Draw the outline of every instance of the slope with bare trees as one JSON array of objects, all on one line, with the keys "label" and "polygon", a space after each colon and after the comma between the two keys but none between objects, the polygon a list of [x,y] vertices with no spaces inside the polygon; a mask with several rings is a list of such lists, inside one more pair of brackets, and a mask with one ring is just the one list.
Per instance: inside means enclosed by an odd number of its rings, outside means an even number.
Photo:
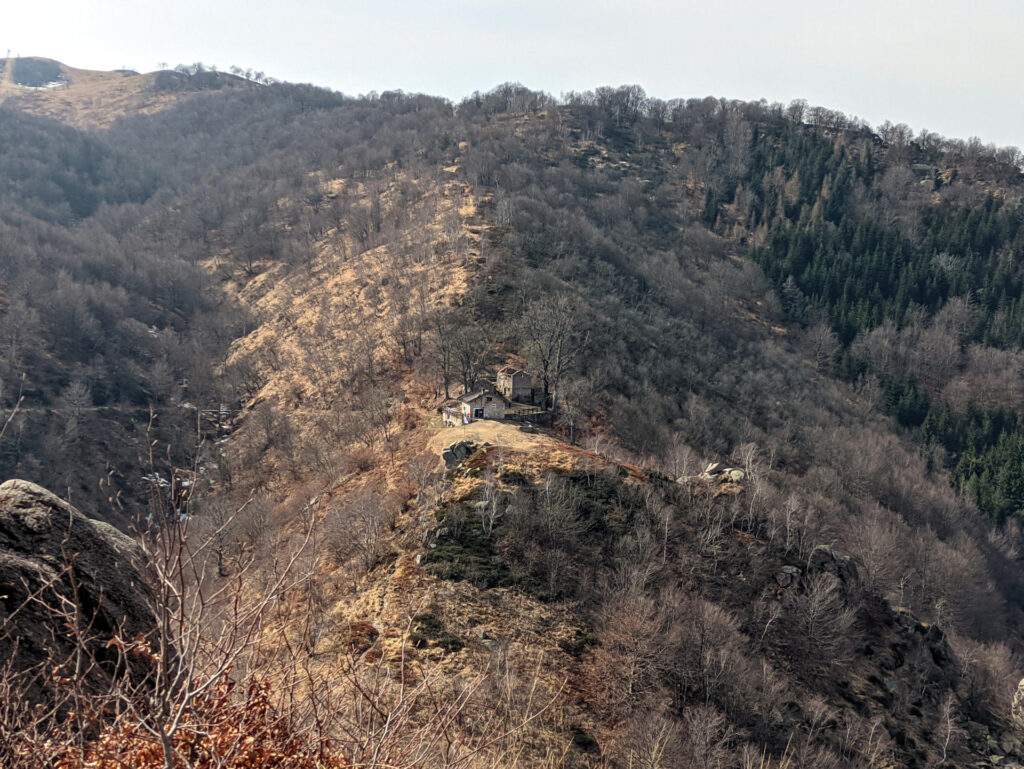
[{"label": "slope with bare trees", "polygon": [[[659,102],[632,86],[554,99],[510,83],[458,103],[397,92],[354,98],[309,86],[269,85],[188,92],[152,114],[130,114],[90,135],[3,107],[0,118],[18,140],[1,147],[3,406],[11,418],[0,448],[4,471],[46,483],[98,515],[139,525],[158,630],[102,646],[115,670],[133,658],[153,666],[145,691],[118,677],[100,699],[75,701],[81,720],[3,722],[22,739],[18,761],[63,765],[496,766],[942,766],[1022,753],[1008,713],[1019,673],[1022,579],[1014,477],[1018,345],[1016,300],[992,287],[1016,285],[1018,160],[1005,152],[865,126],[827,110],[710,100]],[[553,428],[538,432],[492,422],[442,429],[437,409],[506,362],[530,371]],[[443,468],[443,450],[463,438],[474,443],[457,466]],[[96,644],[71,644],[74,657],[97,658]],[[74,603],[56,603],[58,621],[76,620]]]}]

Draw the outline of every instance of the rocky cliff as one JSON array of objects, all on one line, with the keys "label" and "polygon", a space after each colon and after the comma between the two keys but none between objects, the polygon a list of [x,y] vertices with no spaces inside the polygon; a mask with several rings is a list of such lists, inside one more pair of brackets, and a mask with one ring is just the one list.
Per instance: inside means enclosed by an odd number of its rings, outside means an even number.
[{"label": "rocky cliff", "polygon": [[137,548],[133,541],[110,526],[93,521],[48,491],[27,481],[11,480],[0,485],[0,659],[17,673],[27,696],[34,700],[47,699],[56,687],[73,679],[85,686],[100,686],[120,671],[123,662],[112,639],[132,639],[149,634],[155,627]]}]

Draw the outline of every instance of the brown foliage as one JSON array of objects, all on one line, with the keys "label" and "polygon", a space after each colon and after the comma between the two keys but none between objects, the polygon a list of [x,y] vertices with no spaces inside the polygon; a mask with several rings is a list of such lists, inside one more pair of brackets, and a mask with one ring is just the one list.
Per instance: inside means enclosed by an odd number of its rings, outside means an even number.
[{"label": "brown foliage", "polygon": [[361,473],[366,472],[372,469],[376,466],[378,459],[376,452],[370,448],[363,446],[357,446],[348,453],[343,463],[342,469],[346,473]]},{"label": "brown foliage", "polygon": [[[271,769],[340,769],[353,765],[333,752],[329,743],[309,739],[299,734],[292,724],[274,709],[270,695],[271,682],[252,678],[238,697],[235,686],[226,675],[190,706],[173,740],[174,758],[171,766],[194,769],[249,769],[256,767]],[[63,751],[54,763],[55,769],[121,769],[127,765],[136,769],[162,769],[167,766],[161,741],[146,725],[133,718],[121,718],[103,728],[100,735],[82,748],[70,747]]]}]

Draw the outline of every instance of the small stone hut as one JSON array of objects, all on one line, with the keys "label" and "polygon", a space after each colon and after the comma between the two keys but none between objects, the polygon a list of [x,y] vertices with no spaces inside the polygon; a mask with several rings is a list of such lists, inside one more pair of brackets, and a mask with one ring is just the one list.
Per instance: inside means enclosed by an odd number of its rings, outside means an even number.
[{"label": "small stone hut", "polygon": [[463,423],[479,419],[490,419],[503,420],[505,416],[505,400],[497,393],[489,393],[485,390],[476,390],[462,396],[458,399],[461,405]]},{"label": "small stone hut", "polygon": [[532,377],[527,373],[510,366],[505,366],[497,372],[497,390],[509,400],[524,403],[533,403],[533,386]]}]

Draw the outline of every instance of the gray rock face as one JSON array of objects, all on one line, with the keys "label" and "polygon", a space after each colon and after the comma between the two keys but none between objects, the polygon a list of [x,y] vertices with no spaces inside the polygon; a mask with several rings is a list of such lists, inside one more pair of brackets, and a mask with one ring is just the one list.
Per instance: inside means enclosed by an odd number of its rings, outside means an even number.
[{"label": "gray rock face", "polygon": [[781,588],[788,588],[792,585],[799,579],[801,572],[799,568],[791,565],[784,565],[775,576],[776,581]]},{"label": "gray rock face", "polygon": [[808,570],[814,572],[826,572],[835,575],[845,584],[856,580],[858,576],[856,566],[848,556],[838,556],[830,545],[816,545],[808,559]]},{"label": "gray rock face", "polygon": [[459,464],[476,450],[475,444],[469,441],[462,441],[451,444],[442,454],[446,467],[451,468]]},{"label": "gray rock face", "polygon": [[116,652],[107,642],[116,635],[126,640],[151,633],[156,626],[147,601],[149,594],[139,570],[138,550],[131,539],[89,519],[45,489],[25,481],[13,480],[0,484],[0,661],[11,663],[14,671],[27,675],[37,670],[46,674],[36,678],[25,693],[31,699],[41,699],[66,671],[61,667],[75,651],[74,630],[68,627],[66,614],[77,615],[80,636],[93,662],[87,683],[101,685],[116,667]]}]

